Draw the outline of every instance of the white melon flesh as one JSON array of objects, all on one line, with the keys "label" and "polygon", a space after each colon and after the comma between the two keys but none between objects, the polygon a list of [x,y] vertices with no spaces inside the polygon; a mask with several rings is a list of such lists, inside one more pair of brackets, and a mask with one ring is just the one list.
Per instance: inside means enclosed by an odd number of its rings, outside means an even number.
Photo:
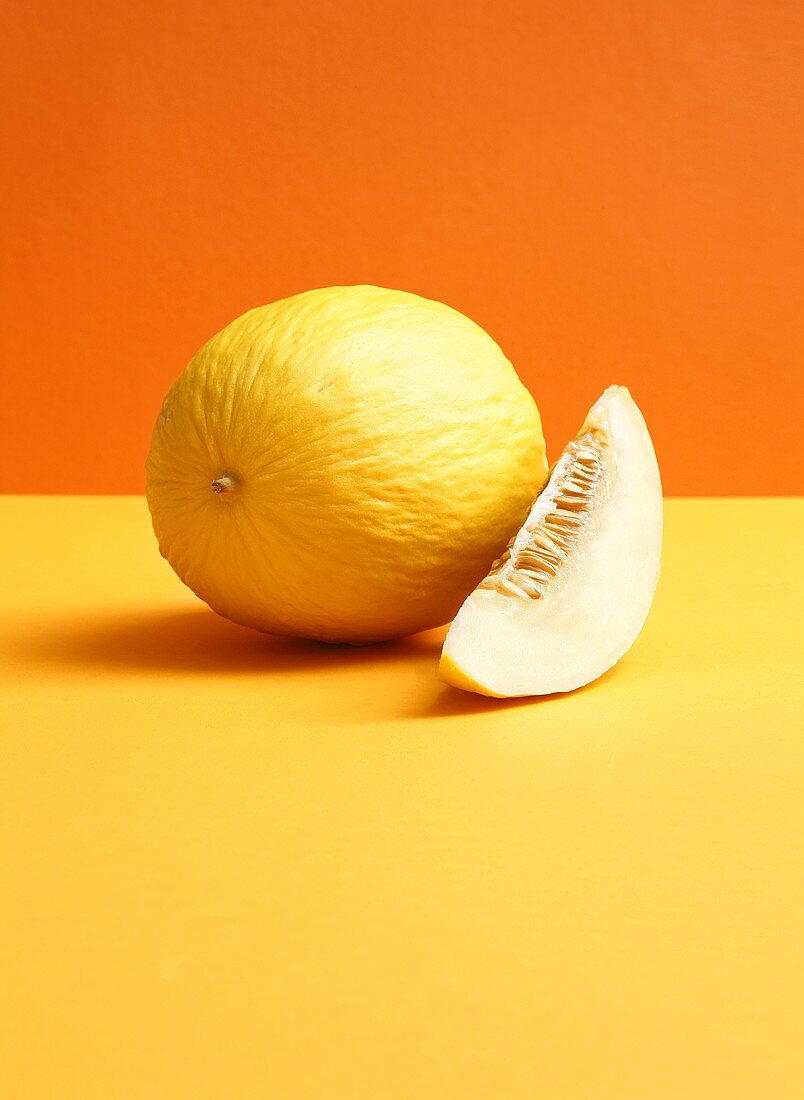
[{"label": "white melon flesh", "polygon": [[499,698],[571,691],[600,677],[632,647],[648,615],[659,574],[662,537],[662,488],[654,450],[643,416],[625,387],[611,385],[592,408],[578,436],[566,447],[524,524],[485,579],[464,602],[447,635],[440,664],[441,678],[456,686]]}]

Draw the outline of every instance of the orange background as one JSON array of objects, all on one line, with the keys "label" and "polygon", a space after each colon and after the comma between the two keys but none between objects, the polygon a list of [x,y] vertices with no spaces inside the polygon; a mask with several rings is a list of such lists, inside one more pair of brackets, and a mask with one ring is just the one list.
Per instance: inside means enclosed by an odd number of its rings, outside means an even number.
[{"label": "orange background", "polygon": [[801,383],[801,256],[804,249],[800,140],[802,11],[799,5],[742,0],[499,2],[323,2],[63,3],[14,0],[7,55],[0,71],[7,142],[2,193],[4,220],[2,359],[4,374],[0,452],[5,492],[141,492],[148,437],[163,392],[199,344],[231,318],[254,305],[319,284],[369,282],[400,287],[446,301],[475,318],[499,340],[540,403],[552,458],[607,382],[630,384],[652,427],[669,494],[756,494],[802,492],[797,401]]}]

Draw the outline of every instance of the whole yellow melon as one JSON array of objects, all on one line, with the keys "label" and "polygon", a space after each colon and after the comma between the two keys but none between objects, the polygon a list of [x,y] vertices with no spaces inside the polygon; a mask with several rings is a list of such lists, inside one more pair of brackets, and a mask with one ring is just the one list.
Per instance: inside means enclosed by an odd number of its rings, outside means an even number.
[{"label": "whole yellow melon", "polygon": [[410,294],[369,285],[312,290],[247,312],[211,339],[196,355],[166,395],[155,428],[147,464],[147,498],[160,549],[182,580],[217,612],[237,622],[269,632],[361,644],[411,633],[449,621],[524,519],[546,476],[545,449],[537,407],[497,344],[480,327],[448,306]]}]

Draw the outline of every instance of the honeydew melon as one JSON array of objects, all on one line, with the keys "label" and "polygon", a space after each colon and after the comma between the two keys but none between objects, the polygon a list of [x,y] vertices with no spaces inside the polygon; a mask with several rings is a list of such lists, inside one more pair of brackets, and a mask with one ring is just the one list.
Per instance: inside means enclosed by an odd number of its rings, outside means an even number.
[{"label": "honeydew melon", "polygon": [[610,386],[593,406],[576,438],[566,446],[525,522],[488,574],[462,605],[447,634],[439,667],[441,678],[455,686],[497,698],[569,692],[600,677],[632,647],[648,615],[659,576],[663,521],[661,480],[653,445],[642,414],[625,386]]},{"label": "honeydew melon", "polygon": [[368,286],[315,289],[247,312],[209,340],[166,394],[154,431],[147,466],[147,498],[160,550],[181,579],[219,614],[262,631],[334,642],[365,643],[394,638],[448,622],[524,516],[548,473],[538,407],[497,343],[476,324],[449,306],[404,292]]}]

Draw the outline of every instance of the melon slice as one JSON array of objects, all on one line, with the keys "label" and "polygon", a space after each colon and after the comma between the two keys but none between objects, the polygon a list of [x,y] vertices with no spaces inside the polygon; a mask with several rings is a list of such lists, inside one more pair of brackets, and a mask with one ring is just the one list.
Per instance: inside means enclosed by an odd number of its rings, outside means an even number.
[{"label": "melon slice", "polygon": [[465,601],[447,634],[439,667],[441,678],[458,687],[499,698],[571,691],[598,678],[631,649],[648,615],[659,574],[662,534],[662,488],[654,450],[643,416],[625,387],[610,386],[592,408],[576,439],[567,445],[524,524],[482,582]]}]

